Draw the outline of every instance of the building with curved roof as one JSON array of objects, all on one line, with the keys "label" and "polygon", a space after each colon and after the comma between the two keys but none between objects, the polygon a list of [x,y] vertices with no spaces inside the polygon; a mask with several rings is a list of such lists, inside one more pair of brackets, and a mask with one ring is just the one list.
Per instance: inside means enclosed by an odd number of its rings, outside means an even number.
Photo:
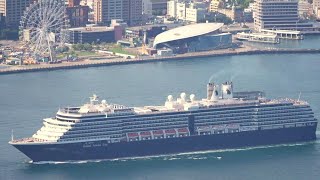
[{"label": "building with curved roof", "polygon": [[188,38],[193,37],[199,36],[212,33],[218,30],[223,27],[224,24],[222,23],[199,23],[197,24],[193,24],[180,27],[169,30],[162,33],[157,36],[156,37],[154,41],[153,46],[155,47],[159,44]]},{"label": "building with curved roof", "polygon": [[232,45],[232,38],[230,33],[226,33],[220,34],[220,30],[224,24],[222,23],[199,23],[197,24],[193,24],[180,27],[169,30],[162,33],[156,36],[155,41],[154,39],[153,47],[158,49],[164,47],[173,49],[177,53],[181,52],[200,51],[214,49],[221,48]]}]

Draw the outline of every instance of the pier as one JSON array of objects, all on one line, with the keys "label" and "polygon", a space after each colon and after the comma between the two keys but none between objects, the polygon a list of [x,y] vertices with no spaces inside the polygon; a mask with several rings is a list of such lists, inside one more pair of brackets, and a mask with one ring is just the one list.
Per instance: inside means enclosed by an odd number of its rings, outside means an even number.
[{"label": "pier", "polygon": [[251,33],[241,32],[242,33],[237,33],[236,39],[241,40],[252,42],[270,43],[275,44],[280,43],[280,41],[277,35],[275,34],[256,33]]},{"label": "pier", "polygon": [[301,31],[297,31],[285,30],[272,30],[262,29],[261,32],[270,34],[277,35],[279,38],[284,39],[288,39],[299,40],[303,39],[303,35],[302,35]]}]

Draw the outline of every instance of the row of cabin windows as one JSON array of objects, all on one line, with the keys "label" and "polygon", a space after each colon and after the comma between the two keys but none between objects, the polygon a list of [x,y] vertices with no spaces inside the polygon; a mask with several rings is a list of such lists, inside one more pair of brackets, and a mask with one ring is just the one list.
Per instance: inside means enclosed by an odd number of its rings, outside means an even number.
[{"label": "row of cabin windows", "polygon": [[261,116],[257,118],[259,121],[264,121],[270,119],[270,118],[275,119],[280,119],[294,117],[301,117],[299,118],[308,117],[314,117],[314,116],[309,114],[305,115],[306,114],[300,115],[289,114],[287,115],[278,115],[262,116],[261,118]]},{"label": "row of cabin windows", "polygon": [[184,128],[187,126],[185,125],[174,125],[176,126],[165,127],[167,126],[159,127],[154,127],[142,128],[128,129],[124,129],[123,132],[126,133],[138,132],[147,131],[153,131],[157,130],[170,129],[180,128]]},{"label": "row of cabin windows", "polygon": [[175,115],[161,115],[157,116],[145,117],[136,117],[128,119],[123,119],[122,123],[123,122],[127,122],[129,123],[135,121],[145,121],[160,120],[165,120],[163,121],[170,119],[178,119],[187,118],[187,116],[179,114]]},{"label": "row of cabin windows", "polygon": [[284,120],[289,118],[294,119],[298,119],[313,118],[313,116],[312,116],[308,115],[310,116],[297,116],[283,116],[275,118],[270,118],[260,119],[262,118],[254,119],[245,119],[245,120],[240,118],[233,120],[228,120],[224,119],[224,121],[217,121],[214,119],[205,119],[197,120],[195,123],[199,124],[200,123],[204,124],[210,122],[215,122],[215,124],[220,124],[224,122],[227,123],[237,122],[238,123],[252,121],[260,122],[264,121],[268,122],[269,121],[273,121]]},{"label": "row of cabin windows", "polygon": [[285,109],[290,110],[311,110],[310,107],[302,107],[292,106],[288,106],[290,107],[282,108],[257,108],[258,111],[268,111],[283,110]]},{"label": "row of cabin windows", "polygon": [[293,113],[289,112],[291,113],[285,113],[273,114],[261,115],[257,115],[258,118],[275,117],[280,117],[295,116],[313,116],[313,113],[309,113],[297,112]]},{"label": "row of cabin windows", "polygon": [[[96,137],[83,137],[71,138],[67,138],[63,137],[58,141],[70,141],[85,140],[91,140],[100,139],[111,138],[111,136],[100,136]],[[120,136],[116,136],[113,138],[118,138],[122,137],[122,135]]]},{"label": "row of cabin windows", "polygon": [[228,123],[226,124],[235,123],[240,123],[251,122],[255,122],[252,120],[238,120],[222,121],[216,122],[211,120],[208,120],[204,121],[196,121],[195,124],[207,124],[205,123],[218,124],[216,125],[221,124]]},{"label": "row of cabin windows", "polygon": [[[128,122],[124,121],[117,123],[110,123],[107,119],[103,122],[99,122],[83,123],[76,124],[75,126],[80,126],[93,125],[106,124],[106,123],[111,125],[120,126],[134,124],[152,123],[164,123],[173,121],[178,120],[183,120],[187,121],[189,119],[185,117],[173,118],[166,119],[168,118],[162,119],[161,120],[158,116],[157,118],[152,118],[155,120],[148,120],[139,118],[133,119],[132,119],[129,121]],[[138,120],[139,119],[139,121],[135,121]]]},{"label": "row of cabin windows", "polygon": [[211,131],[202,132],[198,133],[201,135],[205,135],[218,134],[231,133],[235,133],[240,131],[237,129],[229,129],[228,131],[222,130],[215,130],[211,132]]},{"label": "row of cabin windows", "polygon": [[[156,125],[152,124],[144,124],[140,125],[137,125],[123,126],[124,129],[135,128],[140,128],[149,127],[153,127]],[[174,122],[158,123],[159,127],[160,125],[165,126],[169,126],[181,124],[187,124],[187,122],[186,121],[182,122]]]},{"label": "row of cabin windows", "polygon": [[263,112],[265,111],[261,112],[262,111],[256,112],[257,115],[272,114],[288,113],[314,113],[310,110],[280,110],[282,111],[278,110],[280,111],[268,112]]},{"label": "row of cabin windows", "polygon": [[141,124],[139,125],[144,124],[152,124],[163,123],[178,122],[187,122],[188,120],[188,118],[177,118],[173,119],[167,119],[163,120],[162,118],[162,120],[158,119],[159,120],[145,121],[133,121],[129,123],[130,122],[124,123],[123,122],[123,126],[137,125]]},{"label": "row of cabin windows", "polygon": [[104,124],[102,125],[86,126],[79,126],[81,127],[75,126],[71,129],[74,130],[83,130],[90,129],[105,128],[111,128],[109,129],[115,128],[119,128],[123,126],[121,125],[111,126],[108,124]]},{"label": "row of cabin windows", "polygon": [[192,115],[198,116],[202,115],[200,116],[205,115],[213,115],[224,114],[239,113],[241,114],[242,112],[242,114],[247,112],[251,113],[249,112],[254,112],[254,111],[253,107],[252,109],[246,110],[238,110],[222,111],[213,111],[202,113],[192,113]]},{"label": "row of cabin windows", "polygon": [[284,119],[286,120],[273,121],[259,122],[259,125],[273,124],[286,123],[300,122],[303,121],[301,122],[305,121],[303,122],[308,121],[312,121],[315,119]]},{"label": "row of cabin windows", "polygon": [[[188,136],[187,134],[179,134],[181,135],[176,136],[178,135],[166,135],[166,139],[167,138],[183,137]],[[137,136],[136,138],[129,138],[129,141],[140,141],[140,140]],[[141,138],[141,140],[151,140],[153,138],[149,137],[145,137]],[[155,136],[154,139],[164,139],[165,137],[163,136],[157,136],[159,137]]]},{"label": "row of cabin windows", "polygon": [[122,130],[122,128],[116,128],[112,129],[108,128],[98,128],[100,129],[85,130],[72,130],[65,133],[66,135],[73,134],[85,133],[96,132],[108,132],[112,134],[112,133],[117,132]]},{"label": "row of cabin windows", "polygon": [[201,119],[205,118],[214,119],[220,119],[220,118],[224,119],[231,118],[231,119],[235,117],[242,117],[253,118],[253,114],[251,115],[244,115],[246,114],[242,115],[236,115],[238,116],[230,114],[228,115],[214,115],[208,116],[210,115],[200,116],[195,116],[195,119]]},{"label": "row of cabin windows", "polygon": [[106,135],[111,136],[111,135],[114,136],[120,136],[123,134],[119,133],[112,133],[114,134],[107,132],[92,132],[90,133],[73,134],[69,134],[63,135],[63,138],[78,137],[93,137],[97,136],[98,137]]}]

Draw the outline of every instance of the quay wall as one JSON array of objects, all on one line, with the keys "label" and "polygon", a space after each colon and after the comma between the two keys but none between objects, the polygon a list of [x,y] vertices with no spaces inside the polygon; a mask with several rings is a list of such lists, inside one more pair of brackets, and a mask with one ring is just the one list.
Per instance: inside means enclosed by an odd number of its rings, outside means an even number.
[{"label": "quay wall", "polygon": [[244,55],[265,54],[289,54],[312,53],[320,53],[320,49],[249,49],[245,48],[243,49],[239,48],[234,50],[223,50],[209,51],[189,53],[185,54],[168,57],[143,57],[132,59],[117,59],[95,60],[88,60],[84,61],[74,62],[55,64],[49,64],[31,65],[17,66],[6,68],[0,69],[0,74],[7,74],[20,73],[42,71],[56,70],[67,69],[74,69],[83,68],[104,66],[115,65],[127,64],[140,63],[152,62],[167,61],[189,59],[196,58],[200,58],[222,56]]}]

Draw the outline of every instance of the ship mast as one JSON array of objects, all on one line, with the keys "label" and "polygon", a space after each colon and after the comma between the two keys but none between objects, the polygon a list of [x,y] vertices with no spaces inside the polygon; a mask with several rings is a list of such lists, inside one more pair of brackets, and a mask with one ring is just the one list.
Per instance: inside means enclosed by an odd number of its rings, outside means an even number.
[{"label": "ship mast", "polygon": [[13,130],[12,128],[11,135],[11,141],[15,140],[14,139]]}]

